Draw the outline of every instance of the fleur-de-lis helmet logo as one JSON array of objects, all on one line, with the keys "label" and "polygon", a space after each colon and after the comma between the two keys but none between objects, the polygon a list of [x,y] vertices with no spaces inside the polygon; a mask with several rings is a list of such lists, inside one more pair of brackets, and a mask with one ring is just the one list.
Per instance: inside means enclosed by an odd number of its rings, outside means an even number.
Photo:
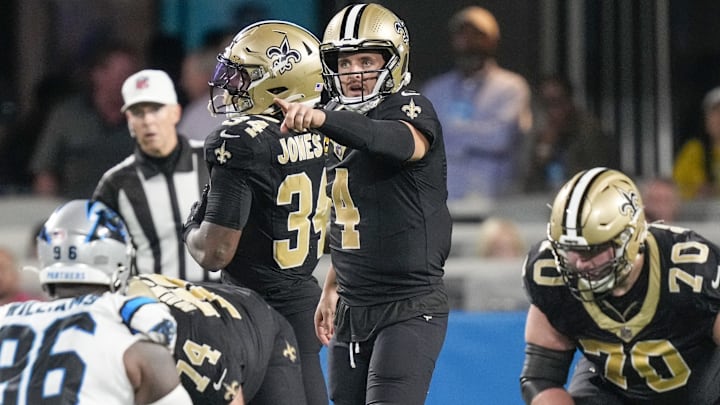
[{"label": "fleur-de-lis helmet logo", "polygon": [[291,49],[287,35],[285,35],[279,47],[275,46],[269,47],[266,51],[266,56],[271,59],[273,71],[277,71],[280,75],[293,69],[294,63],[299,63],[302,58],[301,53],[295,49]]},{"label": "fleur-de-lis helmet logo", "polygon": [[396,32],[402,36],[402,39],[403,43],[408,44],[409,42],[409,34],[404,22],[401,20],[396,20],[394,24],[394,28]]},{"label": "fleur-de-lis helmet logo", "polygon": [[637,194],[632,190],[625,190],[618,188],[619,193],[620,193],[625,201],[620,208],[620,213],[623,215],[629,215],[634,218],[639,211],[639,199]]}]

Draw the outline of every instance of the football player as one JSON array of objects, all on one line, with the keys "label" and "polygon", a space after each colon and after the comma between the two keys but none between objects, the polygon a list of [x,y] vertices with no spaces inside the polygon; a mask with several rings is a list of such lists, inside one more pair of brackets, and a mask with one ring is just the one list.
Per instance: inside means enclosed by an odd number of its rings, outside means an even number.
[{"label": "football player", "polygon": [[316,333],[328,347],[330,396],[336,405],[375,403],[424,404],[436,361],[447,331],[448,297],[443,283],[444,265],[450,249],[451,219],[447,206],[446,163],[441,125],[431,103],[419,93],[407,87],[410,80],[408,63],[410,44],[407,26],[392,11],[373,3],[347,6],[333,17],[326,28],[320,49],[324,79],[332,100],[324,110],[278,100],[284,111],[283,130],[293,133],[315,128],[332,139],[328,175],[333,202],[330,241],[332,262],[316,314]]},{"label": "football player", "polygon": [[3,356],[0,377],[0,397],[3,404],[67,404],[74,403],[179,405],[192,403],[188,394],[180,384],[171,353],[176,337],[176,323],[165,306],[152,299],[144,297],[130,298],[123,295],[130,272],[132,246],[125,226],[119,216],[102,203],[85,200],[72,200],[58,207],[44,224],[37,238],[37,251],[40,264],[39,279],[42,286],[54,300],[49,302],[31,301],[13,303],[0,307],[0,346]]},{"label": "football player", "polygon": [[300,360],[295,337],[291,326],[280,314],[269,306],[258,294],[246,288],[210,282],[193,283],[158,274],[144,274],[131,279],[128,294],[153,297],[166,304],[178,323],[178,334],[174,354],[181,381],[196,404],[211,405],[241,405],[248,403],[263,405],[302,405],[306,403],[303,394],[303,385]]},{"label": "football player", "polygon": [[273,102],[275,98],[313,106],[321,100],[322,80],[317,37],[295,24],[279,21],[261,21],[242,29],[219,56],[216,69],[210,82],[212,108],[217,114],[228,114],[228,119],[205,140],[205,158],[210,170],[210,186],[194,206],[185,226],[185,239],[192,256],[206,269],[222,269],[222,283],[242,286],[255,290],[290,322],[296,335],[307,401],[311,405],[324,405],[329,402],[319,356],[321,345],[314,332],[313,317],[321,290],[313,272],[324,248],[330,201],[326,193],[325,154],[325,137],[314,131],[281,133],[282,110]]},{"label": "football player", "polygon": [[[720,362],[716,353],[720,338],[720,266],[720,250],[716,245],[689,229],[659,224],[647,224],[640,192],[632,180],[620,171],[599,167],[577,173],[561,188],[554,201],[549,222],[547,239],[539,242],[529,251],[524,268],[523,281],[531,303],[526,322],[526,356],[520,380],[522,394],[526,403],[535,405],[548,404],[715,404],[720,398]],[[576,351],[582,353],[569,386],[565,389],[568,371]]]}]

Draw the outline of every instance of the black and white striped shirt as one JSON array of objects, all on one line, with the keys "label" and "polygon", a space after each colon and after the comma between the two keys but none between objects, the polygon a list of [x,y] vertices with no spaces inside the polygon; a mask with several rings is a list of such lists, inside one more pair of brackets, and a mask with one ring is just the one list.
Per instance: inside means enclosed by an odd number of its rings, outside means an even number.
[{"label": "black and white striped shirt", "polygon": [[219,279],[219,272],[210,273],[202,269],[190,255],[182,239],[182,226],[190,211],[192,204],[199,199],[202,188],[209,181],[208,172],[203,159],[203,143],[199,141],[191,141],[179,135],[178,148],[166,159],[156,159],[146,156],[137,146],[134,153],[105,173],[94,192],[93,198],[102,201],[122,216],[132,237],[136,250],[136,263],[139,273],[157,273],[192,281]]}]

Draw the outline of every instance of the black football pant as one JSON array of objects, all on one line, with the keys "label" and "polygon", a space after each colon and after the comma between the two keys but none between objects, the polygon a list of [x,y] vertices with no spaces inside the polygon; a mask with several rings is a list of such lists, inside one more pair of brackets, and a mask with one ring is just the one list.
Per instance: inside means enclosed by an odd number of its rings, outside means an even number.
[{"label": "black football pant", "polygon": [[325,380],[322,369],[319,355],[322,345],[316,335],[314,327],[314,309],[312,310],[299,312],[294,314],[285,316],[292,326],[295,333],[298,344],[302,366],[303,381],[308,405],[327,405],[329,401]]},{"label": "black football pant", "polygon": [[436,361],[444,342],[448,320],[446,316],[427,319],[419,317],[387,326],[376,333],[372,339],[358,343],[338,342],[333,336],[328,347],[330,397],[336,405],[421,405],[425,402]]},{"label": "black football pant", "polygon": [[[255,322],[273,326],[267,328],[263,328],[261,332],[264,339],[269,340],[261,344],[266,345],[272,344],[272,348],[261,385],[256,393],[245,393],[245,400],[248,405],[307,405],[305,399],[302,395],[303,387],[301,361],[297,357],[296,349],[298,345],[292,328],[286,319],[276,311],[271,311],[270,316],[274,319],[264,319]],[[250,370],[249,373],[259,373],[263,370]]]}]

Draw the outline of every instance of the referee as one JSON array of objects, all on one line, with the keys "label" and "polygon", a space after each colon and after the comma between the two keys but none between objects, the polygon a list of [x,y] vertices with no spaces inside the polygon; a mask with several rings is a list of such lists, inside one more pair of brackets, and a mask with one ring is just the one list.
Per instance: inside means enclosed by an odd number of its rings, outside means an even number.
[{"label": "referee", "polygon": [[100,200],[120,214],[126,223],[136,249],[136,265],[139,273],[156,273],[191,281],[206,281],[219,278],[219,273],[210,273],[199,266],[186,250],[182,237],[182,226],[193,202],[199,200],[202,187],[210,180],[204,162],[202,142],[189,140],[177,133],[176,126],[181,118],[182,108],[178,103],[173,82],[163,70],[142,70],[127,78],[122,87],[124,103],[122,110],[126,116],[130,133],[136,142],[135,152],[105,173],[94,191],[93,199]]}]

